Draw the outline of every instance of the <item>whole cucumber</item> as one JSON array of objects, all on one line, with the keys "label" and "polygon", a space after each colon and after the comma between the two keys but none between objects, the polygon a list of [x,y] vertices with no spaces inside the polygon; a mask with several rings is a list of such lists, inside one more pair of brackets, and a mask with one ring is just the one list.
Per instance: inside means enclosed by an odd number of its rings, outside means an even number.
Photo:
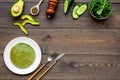
[{"label": "whole cucumber", "polygon": [[64,6],[63,4],[64,9],[63,10],[64,14],[68,14],[67,13],[72,5],[73,5],[74,1],[75,0],[64,0]]}]

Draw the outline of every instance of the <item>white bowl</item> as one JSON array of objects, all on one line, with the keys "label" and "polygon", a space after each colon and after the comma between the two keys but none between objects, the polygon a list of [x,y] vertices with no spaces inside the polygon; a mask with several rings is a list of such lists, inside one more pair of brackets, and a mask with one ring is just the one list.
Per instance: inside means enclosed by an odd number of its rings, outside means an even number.
[{"label": "white bowl", "polygon": [[[28,74],[32,72],[36,69],[37,69],[37,68],[39,65],[40,64],[42,55],[41,50],[38,44],[33,40],[27,37],[18,37],[14,39],[9,42],[5,48],[3,57],[4,59],[4,61],[8,69],[14,73],[22,75]],[[34,62],[31,64],[33,65],[31,65],[27,68],[22,68],[24,69],[19,68],[14,65],[13,64],[10,59],[10,52],[13,46],[14,46],[19,43],[24,43],[28,44],[33,48],[35,52],[35,57],[36,55]]]}]

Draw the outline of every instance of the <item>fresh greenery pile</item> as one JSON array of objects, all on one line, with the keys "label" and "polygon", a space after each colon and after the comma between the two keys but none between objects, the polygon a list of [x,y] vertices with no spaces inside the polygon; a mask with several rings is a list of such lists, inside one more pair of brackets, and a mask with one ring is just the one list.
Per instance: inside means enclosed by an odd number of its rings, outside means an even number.
[{"label": "fresh greenery pile", "polygon": [[112,7],[112,5],[109,0],[92,0],[92,2],[90,4],[90,12],[93,16],[97,18],[102,19],[106,18],[111,15],[112,11],[111,13]]}]

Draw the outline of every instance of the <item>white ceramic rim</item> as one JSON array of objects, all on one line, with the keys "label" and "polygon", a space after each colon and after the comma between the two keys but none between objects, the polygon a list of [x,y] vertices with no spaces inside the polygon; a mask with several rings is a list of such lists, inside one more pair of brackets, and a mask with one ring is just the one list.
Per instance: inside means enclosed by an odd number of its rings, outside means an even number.
[{"label": "white ceramic rim", "polygon": [[[39,65],[40,64],[42,55],[41,50],[39,46],[35,41],[30,38],[26,37],[18,37],[16,38],[15,38],[8,43],[5,48],[3,57],[4,59],[4,61],[9,70],[13,72],[14,73],[22,75],[28,74],[34,71]],[[11,60],[10,59],[10,52],[13,46],[14,46],[19,43],[24,43],[29,44],[32,48],[33,46],[34,52],[35,50],[35,55],[36,55],[35,59],[32,65],[31,65],[27,68],[25,68],[21,69],[12,64]]]}]

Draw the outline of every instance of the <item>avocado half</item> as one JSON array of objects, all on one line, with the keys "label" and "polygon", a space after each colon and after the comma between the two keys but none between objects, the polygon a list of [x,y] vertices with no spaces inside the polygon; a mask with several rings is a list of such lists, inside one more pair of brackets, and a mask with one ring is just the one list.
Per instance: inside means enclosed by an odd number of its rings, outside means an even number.
[{"label": "avocado half", "polygon": [[19,0],[13,4],[11,8],[11,14],[13,17],[17,17],[21,15],[23,11],[24,3],[24,1],[23,0]]}]

